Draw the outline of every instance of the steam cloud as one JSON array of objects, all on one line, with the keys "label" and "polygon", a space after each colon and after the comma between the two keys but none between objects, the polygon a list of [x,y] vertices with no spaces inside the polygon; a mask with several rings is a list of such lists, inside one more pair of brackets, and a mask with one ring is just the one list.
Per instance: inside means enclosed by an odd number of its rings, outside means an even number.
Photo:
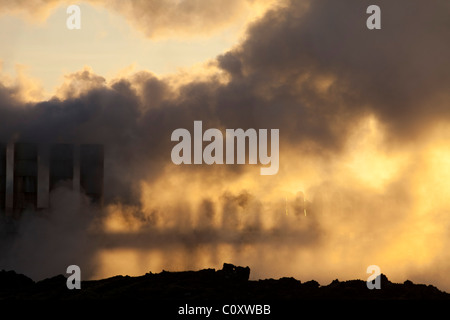
[{"label": "steam cloud", "polygon": [[[228,27],[236,20],[244,21],[257,17],[268,8],[277,4],[278,0],[214,0],[210,1],[196,0],[151,0],[145,1],[139,0],[126,2],[114,0],[92,0],[85,2],[93,5],[97,5],[106,7],[125,16],[129,21],[149,38],[153,38],[205,36],[222,30]],[[19,13],[33,20],[41,21],[48,17],[51,12],[60,5],[72,5],[71,1],[57,0],[43,0],[15,1],[1,0],[0,5],[0,12],[13,13]]]},{"label": "steam cloud", "polygon": [[[267,13],[248,28],[245,42],[215,59],[216,66],[229,78],[225,83],[218,75],[176,86],[145,71],[109,83],[89,69],[69,75],[57,98],[37,103],[22,102],[14,88],[0,84],[0,141],[30,141],[41,143],[102,143],[105,147],[105,207],[102,213],[96,213],[68,191],[59,190],[61,202],[48,211],[48,221],[28,214],[20,224],[18,240],[2,242],[1,267],[14,268],[37,278],[65,272],[65,264],[79,264],[87,278],[111,275],[120,271],[140,273],[160,268],[179,269],[218,266],[225,261],[251,266],[253,277],[290,276],[328,281],[337,278],[364,278],[367,265],[376,264],[395,281],[410,279],[431,283],[448,290],[450,285],[442,270],[448,269],[449,217],[448,187],[450,150],[448,146],[450,112],[450,73],[448,61],[450,54],[450,3],[446,1],[376,1],[383,11],[382,29],[373,33],[365,28],[367,1],[292,1]],[[178,128],[192,128],[193,120],[202,120],[204,128],[280,128],[280,171],[275,177],[261,177],[255,166],[175,166],[170,159],[172,131]],[[298,191],[306,195],[305,212],[298,205]],[[135,17],[136,9],[130,8],[124,15]],[[113,232],[111,237],[101,237],[102,232]],[[202,19],[201,28],[211,23]]]}]

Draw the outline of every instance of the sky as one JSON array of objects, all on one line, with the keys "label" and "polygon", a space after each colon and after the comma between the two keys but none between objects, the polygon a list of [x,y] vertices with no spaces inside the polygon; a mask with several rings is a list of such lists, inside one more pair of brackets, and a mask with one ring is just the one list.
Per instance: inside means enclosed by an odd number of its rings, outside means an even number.
[{"label": "sky", "polygon": [[[72,30],[66,27],[66,21],[70,15],[65,12],[69,4],[62,3],[53,5],[50,11],[40,14],[27,12],[20,14],[3,13],[0,19],[0,27],[7,32],[2,32],[0,40],[9,45],[1,47],[3,73],[12,77],[17,76],[17,72],[26,72],[27,76],[37,80],[43,90],[44,98],[50,98],[67,73],[75,72],[88,66],[98,73],[109,78],[131,70],[148,70],[159,75],[176,73],[178,69],[191,67],[205,62],[230,48],[238,41],[245,23],[259,13],[248,11],[235,21],[224,26],[211,35],[199,33],[182,36],[159,37],[155,39],[156,35],[149,39],[146,34],[132,26],[124,16],[103,6],[81,2],[79,6],[82,14],[82,27],[78,30]],[[32,16],[27,19],[22,16],[27,13]]]},{"label": "sky", "polygon": [[[61,188],[50,195],[51,206],[43,216],[27,212],[19,223],[19,236],[12,240],[1,240],[0,268],[16,270],[38,279],[64,272],[67,265],[79,264],[86,280],[121,274],[138,275],[151,271],[220,268],[223,262],[251,267],[251,279],[291,276],[304,281],[314,279],[325,285],[333,280],[366,279],[368,265],[378,265],[391,281],[402,282],[408,279],[450,291],[449,271],[450,217],[450,106],[450,41],[449,1],[334,1],[330,0],[270,1],[237,0],[229,1],[174,0],[130,1],[99,0],[81,3],[81,30],[66,29],[68,1],[0,1],[0,62],[0,140],[10,144],[21,140],[41,143],[102,143],[105,148],[105,203],[101,212],[79,200],[79,194]],[[180,127],[192,132],[194,120],[201,120],[205,128],[279,129],[279,170],[276,175],[261,176],[258,165],[175,165],[171,160],[171,132]],[[368,30],[366,8],[374,3],[381,8],[381,30]]]}]

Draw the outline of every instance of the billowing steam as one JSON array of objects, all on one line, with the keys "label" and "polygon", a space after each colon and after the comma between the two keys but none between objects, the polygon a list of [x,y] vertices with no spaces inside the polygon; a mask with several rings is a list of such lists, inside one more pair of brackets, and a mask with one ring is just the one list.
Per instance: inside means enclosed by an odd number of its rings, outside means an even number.
[{"label": "billowing steam", "polygon": [[[366,278],[367,265],[376,264],[394,281],[411,280],[430,283],[449,291],[450,283],[444,272],[449,268],[450,188],[449,106],[450,4],[445,1],[377,1],[383,9],[383,30],[371,32],[364,28],[366,1],[349,4],[345,1],[294,1],[268,12],[249,28],[245,42],[214,60],[220,74],[191,80],[178,85],[145,71],[109,82],[89,69],[70,75],[56,98],[36,103],[24,102],[17,87],[0,85],[0,140],[11,144],[15,141],[85,143],[102,143],[105,148],[105,206],[99,213],[76,193],[59,189],[51,195],[55,204],[39,216],[28,212],[20,222],[15,239],[1,238],[0,266],[40,278],[64,272],[68,264],[79,264],[86,279],[115,275],[221,266],[225,262],[251,266],[253,278],[290,276],[327,282],[333,279]],[[277,176],[260,176],[258,165],[174,165],[171,160],[171,133],[178,128],[191,128],[194,120],[202,120],[204,128],[280,129],[280,166]]]}]

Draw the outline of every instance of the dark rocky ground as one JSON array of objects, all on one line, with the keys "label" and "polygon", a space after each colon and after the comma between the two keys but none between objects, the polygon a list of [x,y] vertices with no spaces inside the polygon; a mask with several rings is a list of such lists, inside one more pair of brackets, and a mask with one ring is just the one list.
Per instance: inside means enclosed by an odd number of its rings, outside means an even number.
[{"label": "dark rocky ground", "polygon": [[321,285],[313,280],[304,282],[291,278],[272,279],[253,281],[249,280],[250,269],[224,264],[223,270],[206,269],[197,271],[150,273],[138,277],[118,276],[100,280],[88,281],[82,281],[80,290],[67,290],[65,275],[60,275],[37,282],[32,280],[24,275],[18,274],[13,271],[0,271],[0,299],[13,300],[79,300],[102,301],[113,300],[141,300],[145,301],[166,300],[187,302],[224,300],[237,301],[294,300],[300,299],[315,300],[351,300],[355,299],[360,300],[450,300],[450,294],[442,291],[431,285],[415,284],[408,280],[403,283],[391,283],[385,275],[381,274],[381,290],[369,290],[363,280],[340,281],[336,280],[327,285]]}]

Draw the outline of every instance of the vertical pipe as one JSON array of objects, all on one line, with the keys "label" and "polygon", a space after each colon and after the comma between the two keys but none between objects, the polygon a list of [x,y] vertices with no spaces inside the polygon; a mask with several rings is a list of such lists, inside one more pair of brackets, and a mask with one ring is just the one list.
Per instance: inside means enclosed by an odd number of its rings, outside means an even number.
[{"label": "vertical pipe", "polygon": [[49,188],[50,192],[59,186],[65,187],[71,190],[73,189],[74,165],[74,146],[71,144],[56,144],[51,146],[50,153],[50,169]]},{"label": "vertical pipe", "polygon": [[28,143],[16,143],[14,147],[14,186],[13,203],[15,216],[20,215],[25,209],[36,210],[37,208],[37,177],[38,167],[37,148],[36,144]]},{"label": "vertical pipe", "polygon": [[6,208],[6,155],[6,144],[0,144],[0,213],[4,213]]},{"label": "vertical pipe", "polygon": [[91,200],[96,205],[102,206],[103,202],[103,182],[104,160],[104,151],[102,145],[94,144],[86,144],[80,146],[80,187]]}]

